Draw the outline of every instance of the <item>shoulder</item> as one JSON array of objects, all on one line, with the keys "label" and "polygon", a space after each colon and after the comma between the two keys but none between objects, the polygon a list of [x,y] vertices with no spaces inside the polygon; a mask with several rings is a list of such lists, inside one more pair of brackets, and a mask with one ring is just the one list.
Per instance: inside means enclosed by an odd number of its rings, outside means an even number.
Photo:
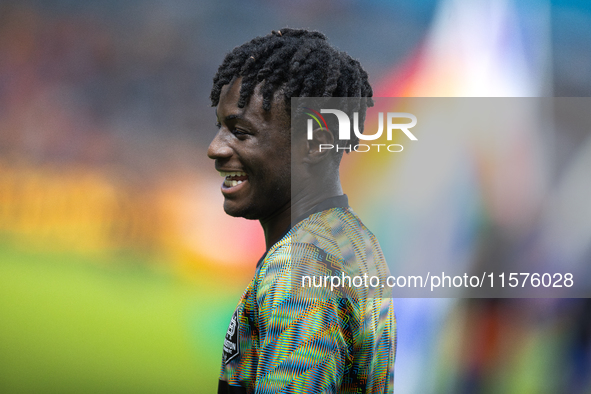
[{"label": "shoulder", "polygon": [[342,259],[341,254],[343,242],[348,243],[354,241],[354,234],[360,234],[366,232],[370,234],[350,208],[336,207],[312,214],[294,225],[281,240],[271,247],[263,260],[259,274],[263,276],[276,273],[288,272],[294,269],[297,262],[315,262]]},{"label": "shoulder", "polygon": [[[335,207],[311,215],[299,222],[277,243],[268,251],[257,274],[256,281],[259,298],[264,297],[271,293],[277,300],[296,294],[302,296],[335,296],[334,289],[325,286],[330,277],[343,276],[384,275],[388,271],[379,245],[373,234],[368,230],[350,207]],[[302,288],[303,279],[322,278],[322,286]]]},{"label": "shoulder", "polygon": [[291,236],[301,242],[313,244],[329,253],[337,255],[341,249],[363,242],[371,238],[375,238],[350,207],[335,207],[311,215],[294,227],[295,232]]}]

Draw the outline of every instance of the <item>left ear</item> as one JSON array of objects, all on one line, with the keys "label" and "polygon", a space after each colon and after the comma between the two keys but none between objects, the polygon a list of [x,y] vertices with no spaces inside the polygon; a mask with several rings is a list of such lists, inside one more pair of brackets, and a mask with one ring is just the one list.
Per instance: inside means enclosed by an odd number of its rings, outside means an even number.
[{"label": "left ear", "polygon": [[306,140],[307,144],[307,150],[306,155],[304,158],[304,162],[310,164],[316,164],[324,160],[328,155],[332,154],[335,147],[335,139],[333,133],[329,130],[325,128],[317,128],[313,130],[313,138],[310,140]]}]

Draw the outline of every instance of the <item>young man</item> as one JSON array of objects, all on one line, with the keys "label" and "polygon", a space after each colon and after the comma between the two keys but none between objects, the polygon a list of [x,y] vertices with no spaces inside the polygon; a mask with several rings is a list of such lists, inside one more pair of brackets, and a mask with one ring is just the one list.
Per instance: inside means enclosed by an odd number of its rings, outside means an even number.
[{"label": "young man", "polygon": [[255,276],[244,293],[232,317],[226,334],[218,393],[392,393],[396,330],[392,303],[387,287],[348,286],[336,291],[328,286],[317,286],[306,292],[300,279],[303,274],[332,272],[343,277],[368,275],[386,276],[387,270],[378,242],[350,208],[340,186],[339,167],[342,152],[319,149],[320,144],[350,144],[356,141],[337,141],[336,135],[328,128],[318,127],[308,139],[305,132],[292,135],[291,97],[353,97],[360,101],[360,119],[364,119],[366,106],[372,106],[372,91],[365,72],[356,60],[330,46],[325,36],[318,32],[285,28],[243,44],[228,54],[214,78],[211,100],[216,109],[219,130],[207,151],[223,178],[224,211],[229,215],[259,220],[264,231],[267,251],[258,263]]}]

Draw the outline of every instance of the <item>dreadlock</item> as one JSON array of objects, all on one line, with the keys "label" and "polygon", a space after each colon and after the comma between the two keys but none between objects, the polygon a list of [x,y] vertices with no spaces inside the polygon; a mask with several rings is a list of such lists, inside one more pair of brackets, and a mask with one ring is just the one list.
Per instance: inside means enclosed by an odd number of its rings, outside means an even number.
[{"label": "dreadlock", "polygon": [[[361,133],[367,107],[373,106],[372,89],[368,81],[368,75],[359,62],[346,53],[336,49],[329,44],[325,35],[319,32],[300,29],[283,28],[266,36],[257,37],[246,43],[233,49],[225,58],[214,77],[210,96],[213,107],[218,105],[222,87],[237,77],[242,77],[238,107],[242,108],[247,104],[257,85],[262,82],[261,89],[264,110],[269,112],[275,92],[281,87],[288,113],[291,109],[291,97],[358,97],[354,110],[359,112]],[[355,135],[352,140],[346,142],[354,144],[359,142]]]}]

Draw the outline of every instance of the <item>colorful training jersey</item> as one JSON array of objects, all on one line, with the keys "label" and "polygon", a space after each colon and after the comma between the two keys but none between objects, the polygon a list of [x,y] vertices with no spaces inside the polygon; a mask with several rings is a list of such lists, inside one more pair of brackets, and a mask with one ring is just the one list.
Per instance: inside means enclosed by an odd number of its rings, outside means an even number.
[{"label": "colorful training jersey", "polygon": [[347,197],[343,195],[325,200],[289,230],[283,238],[270,248],[259,263],[254,277],[245,291],[231,319],[225,338],[218,393],[254,393],[259,394],[282,393],[391,393],[393,389],[393,372],[396,344],[396,324],[389,287],[382,287],[388,272],[382,252],[376,239],[348,206]]}]

